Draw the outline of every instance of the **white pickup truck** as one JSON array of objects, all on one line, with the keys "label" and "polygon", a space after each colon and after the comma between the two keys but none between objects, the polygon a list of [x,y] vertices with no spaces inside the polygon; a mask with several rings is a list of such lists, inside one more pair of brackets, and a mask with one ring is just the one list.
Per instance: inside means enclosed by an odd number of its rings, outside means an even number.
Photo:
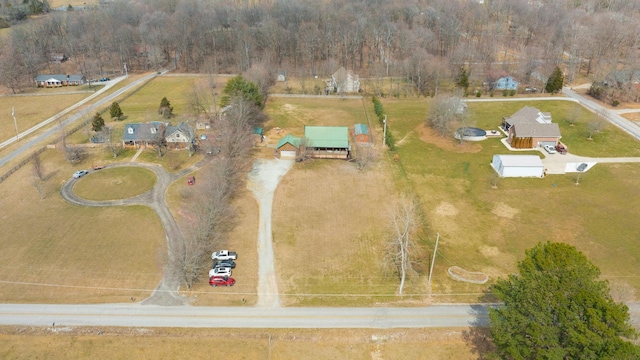
[{"label": "white pickup truck", "polygon": [[220,250],[220,251],[212,253],[212,260],[236,260],[237,258],[237,253],[235,252],[230,251],[226,250]]}]

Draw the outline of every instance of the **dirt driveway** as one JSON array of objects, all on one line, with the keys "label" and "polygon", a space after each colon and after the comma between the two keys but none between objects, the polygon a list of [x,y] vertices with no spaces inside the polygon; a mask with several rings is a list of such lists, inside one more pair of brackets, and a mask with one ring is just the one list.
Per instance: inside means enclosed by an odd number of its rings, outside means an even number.
[{"label": "dirt driveway", "polygon": [[249,175],[249,180],[247,186],[252,192],[259,203],[260,213],[259,217],[258,250],[259,263],[258,272],[258,296],[257,307],[280,307],[280,301],[277,286],[277,279],[275,271],[271,224],[272,207],[274,194],[279,182],[292,166],[294,162],[290,160],[271,159],[273,160],[256,160],[253,168]]}]

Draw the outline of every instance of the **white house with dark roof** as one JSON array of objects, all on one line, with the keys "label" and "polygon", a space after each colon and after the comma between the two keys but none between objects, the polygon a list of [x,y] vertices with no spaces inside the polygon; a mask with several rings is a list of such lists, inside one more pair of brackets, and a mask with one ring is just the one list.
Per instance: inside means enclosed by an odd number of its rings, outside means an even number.
[{"label": "white house with dark roof", "polygon": [[84,76],[79,74],[57,74],[53,75],[45,74],[37,75],[35,79],[36,85],[39,87],[54,87],[71,86],[75,86],[85,84],[86,80]]},{"label": "white house with dark roof", "polygon": [[346,70],[343,66],[334,73],[332,75],[331,79],[326,81],[327,89],[326,89],[328,93],[335,92],[339,94],[348,93],[357,93],[360,89],[360,85],[359,76],[355,74],[350,70]]},{"label": "white house with dark roof", "polygon": [[172,148],[187,148],[194,140],[194,134],[191,128],[185,123],[181,122],[178,126],[167,126],[165,130],[165,140],[168,146]]}]

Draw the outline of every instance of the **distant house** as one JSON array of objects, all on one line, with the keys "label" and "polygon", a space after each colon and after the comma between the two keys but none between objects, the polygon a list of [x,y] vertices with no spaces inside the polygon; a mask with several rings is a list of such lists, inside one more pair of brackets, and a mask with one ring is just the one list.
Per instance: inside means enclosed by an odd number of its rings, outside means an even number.
[{"label": "distant house", "polygon": [[370,144],[370,140],[369,131],[367,125],[363,124],[355,124],[354,127],[352,136],[353,136],[355,143],[360,144]]},{"label": "distant house", "polygon": [[525,106],[511,116],[503,118],[502,123],[502,128],[508,132],[508,141],[512,148],[534,148],[546,145],[556,146],[561,136],[558,124],[552,122],[551,113],[544,113],[534,107]]},{"label": "distant house", "polygon": [[277,83],[278,82],[282,82],[286,81],[286,73],[284,72],[279,72],[276,78]]},{"label": "distant house", "polygon": [[544,166],[540,158],[535,155],[493,155],[491,165],[500,177],[544,177]]},{"label": "distant house", "polygon": [[167,126],[164,133],[164,137],[168,147],[173,148],[187,148],[194,140],[194,135],[192,130],[186,123],[182,122],[177,126]]},{"label": "distant house", "polygon": [[58,74],[56,75],[40,75],[36,76],[35,80],[37,87],[54,87],[71,86],[75,86],[85,84],[86,80],[84,76],[79,74],[65,74]]},{"label": "distant house", "polygon": [[64,62],[68,60],[68,57],[63,53],[52,53],[50,56],[50,62],[53,63],[57,63],[59,64]]},{"label": "distant house", "polygon": [[493,87],[491,87],[495,90],[517,90],[518,88],[519,82],[514,79],[510,76],[503,76],[498,79],[493,83]]},{"label": "distant house", "polygon": [[314,158],[325,158],[348,159],[350,155],[349,134],[348,127],[305,126],[305,137],[304,146],[305,155]]},{"label": "distant house", "polygon": [[133,123],[125,125],[122,141],[124,147],[129,147],[154,146],[165,141],[164,132],[165,134],[165,125],[160,122],[153,122],[149,123]]},{"label": "distant house", "polygon": [[359,76],[354,74],[351,70],[346,70],[343,66],[332,75],[331,80],[326,80],[326,93],[332,93],[334,92],[339,94],[350,93],[355,93],[359,92],[360,88]]},{"label": "distant house", "polygon": [[289,134],[279,140],[276,147],[276,157],[283,159],[295,159],[299,153],[301,141],[301,138],[297,138],[290,134]]}]

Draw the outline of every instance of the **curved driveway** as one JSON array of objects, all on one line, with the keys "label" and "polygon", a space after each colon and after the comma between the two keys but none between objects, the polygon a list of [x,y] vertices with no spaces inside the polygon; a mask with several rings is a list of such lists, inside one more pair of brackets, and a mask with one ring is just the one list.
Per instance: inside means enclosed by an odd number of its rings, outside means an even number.
[{"label": "curved driveway", "polygon": [[[171,250],[175,241],[183,242],[184,238],[173,216],[166,205],[165,194],[168,187],[172,182],[199,168],[200,163],[174,174],[169,174],[161,165],[141,163],[129,163],[110,164],[106,168],[125,167],[131,166],[145,168],[154,172],[158,180],[152,189],[140,195],[126,199],[97,201],[83,199],[74,194],[72,188],[79,179],[72,178],[63,184],[60,191],[63,198],[70,203],[81,206],[101,207],[107,206],[142,205],[151,207],[158,215],[162,223],[166,236],[169,259],[173,256]],[[164,272],[162,281],[150,297],[145,300],[142,304],[169,305],[183,305],[187,300],[178,294],[180,283],[179,277],[167,267]]]}]

